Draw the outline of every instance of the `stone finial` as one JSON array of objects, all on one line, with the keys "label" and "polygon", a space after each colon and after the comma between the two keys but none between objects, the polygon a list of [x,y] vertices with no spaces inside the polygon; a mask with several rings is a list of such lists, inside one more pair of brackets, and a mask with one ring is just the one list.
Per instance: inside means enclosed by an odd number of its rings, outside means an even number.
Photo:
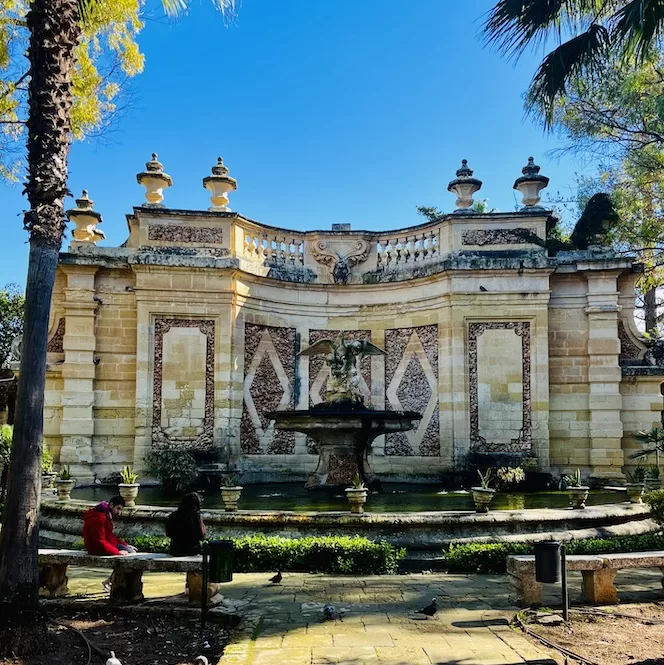
[{"label": "stone finial", "polygon": [[99,240],[103,240],[105,236],[103,232],[96,227],[103,222],[101,214],[93,209],[94,202],[88,196],[88,191],[83,189],[81,197],[75,200],[76,207],[65,212],[68,217],[76,226],[73,232],[73,237],[76,242],[96,244]]},{"label": "stone finial", "polygon": [[455,213],[473,212],[469,209],[473,206],[473,195],[480,190],[483,182],[473,177],[473,170],[468,167],[467,160],[463,158],[461,167],[456,172],[456,178],[449,183],[448,190],[457,196]]},{"label": "stone finial", "polygon": [[207,176],[202,180],[203,186],[211,192],[211,200],[212,206],[208,208],[209,211],[218,212],[230,212],[229,205],[228,193],[237,189],[237,183],[235,179],[229,176],[229,169],[225,166],[221,157],[218,157],[216,165],[212,167],[212,175]]},{"label": "stone finial", "polygon": [[516,179],[513,188],[521,193],[523,198],[522,201],[523,209],[532,209],[540,208],[539,203],[541,198],[540,193],[542,189],[546,188],[549,182],[549,178],[540,174],[540,167],[534,163],[534,159],[532,156],[528,158],[528,163],[522,170],[522,176]]},{"label": "stone finial", "polygon": [[163,194],[163,190],[173,184],[172,178],[167,174],[163,172],[163,165],[159,162],[157,153],[152,153],[152,159],[146,163],[146,170],[136,175],[138,184],[145,187],[146,207],[165,207],[162,202],[164,198]]}]

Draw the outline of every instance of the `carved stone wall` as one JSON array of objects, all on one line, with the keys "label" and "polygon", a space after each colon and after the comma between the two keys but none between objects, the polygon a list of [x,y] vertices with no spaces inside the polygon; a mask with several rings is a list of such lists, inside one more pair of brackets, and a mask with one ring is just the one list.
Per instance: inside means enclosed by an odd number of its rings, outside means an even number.
[{"label": "carved stone wall", "polygon": [[294,408],[295,401],[295,376],[296,334],[294,328],[287,328],[264,326],[246,323],[244,333],[244,395],[241,425],[241,449],[244,454],[290,454],[294,453],[295,433],[275,430],[273,420],[268,420],[264,415],[267,411]]},{"label": "carved stone wall", "polygon": [[618,324],[618,335],[620,342],[620,360],[623,361],[635,360],[639,358],[641,350],[639,348],[632,340],[629,335],[623,321],[619,319]]},{"label": "carved stone wall", "polygon": [[[215,320],[193,319],[155,318],[155,324],[152,423],[152,445],[176,445],[188,449],[207,450],[213,446],[214,408]],[[165,350],[165,338],[172,330],[189,329],[193,332],[200,332],[203,337],[202,352],[191,358],[182,358],[181,353],[188,345],[186,338],[174,340],[171,348]]]},{"label": "carved stone wall", "polygon": [[385,363],[386,409],[391,410],[411,410],[422,414],[423,418],[415,430],[386,435],[385,454],[395,456],[440,456],[440,446],[438,394],[438,325],[429,325],[417,327],[387,330],[385,334],[385,344],[386,356]]},{"label": "carved stone wall", "polygon": [[462,244],[473,246],[498,245],[511,244],[525,244],[532,243],[537,237],[530,228],[516,228],[514,229],[470,230],[462,233]]},{"label": "carved stone wall", "polygon": [[188,243],[215,244],[223,244],[223,232],[221,228],[215,227],[193,227],[180,225],[164,224],[151,224],[148,228],[148,240]]},{"label": "carved stone wall", "polygon": [[[531,343],[529,322],[494,322],[469,323],[468,330],[468,355],[470,418],[470,442],[473,450],[490,452],[515,452],[531,450],[532,444],[531,382]],[[504,336],[500,345],[490,339],[481,351],[482,361],[478,352],[479,340],[488,331],[512,331],[517,337],[515,348],[518,354],[513,357],[511,352],[513,343]],[[491,436],[485,436],[485,429],[491,431]]]}]

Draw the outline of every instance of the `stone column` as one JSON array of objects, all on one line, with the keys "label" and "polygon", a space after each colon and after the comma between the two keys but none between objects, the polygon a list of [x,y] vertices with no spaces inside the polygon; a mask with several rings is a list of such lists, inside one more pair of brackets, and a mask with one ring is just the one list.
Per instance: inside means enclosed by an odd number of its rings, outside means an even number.
[{"label": "stone column", "polygon": [[624,457],[621,445],[623,430],[621,418],[622,398],[620,393],[621,369],[619,364],[620,344],[618,333],[618,316],[620,309],[618,302],[617,274],[613,272],[587,272],[588,289],[586,313],[588,317],[588,380],[589,396],[588,400],[589,418],[589,458],[592,477],[608,479],[621,476]]},{"label": "stone column", "polygon": [[93,462],[92,441],[94,426],[93,414],[95,366],[94,361],[95,341],[95,322],[97,306],[95,299],[95,282],[96,266],[69,266],[63,268],[67,278],[67,285],[64,291],[65,335],[63,340],[64,362],[62,366],[63,388],[61,396],[62,414],[60,430],[62,438],[62,447],[60,453],[60,463],[70,465],[72,475],[80,481],[91,481],[93,477]]}]

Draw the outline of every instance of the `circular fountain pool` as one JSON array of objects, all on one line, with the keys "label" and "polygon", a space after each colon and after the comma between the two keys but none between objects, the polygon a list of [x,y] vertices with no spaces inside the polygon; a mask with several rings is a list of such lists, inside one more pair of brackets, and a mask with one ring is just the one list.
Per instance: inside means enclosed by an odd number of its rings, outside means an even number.
[{"label": "circular fountain pool", "polygon": [[[361,535],[374,540],[383,539],[395,545],[406,547],[411,560],[439,556],[441,548],[452,542],[482,542],[588,538],[649,532],[656,529],[647,506],[627,503],[625,495],[617,492],[591,492],[586,510],[571,510],[566,492],[554,492],[527,494],[497,494],[488,514],[478,514],[472,511],[472,499],[469,494],[457,492],[443,493],[439,486],[386,484],[383,493],[370,495],[365,514],[350,514],[344,497],[331,488],[309,493],[298,483],[249,485],[244,488],[237,513],[227,513],[222,510],[217,492],[207,492],[203,515],[210,537],[239,537],[258,533],[287,537],[334,535]],[[68,546],[81,539],[82,513],[95,503],[116,493],[115,486],[75,489],[72,502],[59,502],[51,497],[43,496],[40,524],[40,540],[46,546]],[[127,538],[146,535],[164,535],[166,520],[178,503],[179,497],[166,495],[158,488],[141,487],[136,508],[126,509],[115,530]],[[430,566],[430,558],[423,566]]]}]

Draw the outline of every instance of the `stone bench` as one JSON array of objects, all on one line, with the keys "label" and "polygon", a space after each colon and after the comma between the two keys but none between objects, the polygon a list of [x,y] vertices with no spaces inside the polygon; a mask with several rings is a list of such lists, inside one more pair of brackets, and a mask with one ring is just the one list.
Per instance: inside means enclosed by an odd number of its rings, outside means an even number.
[{"label": "stone bench", "polygon": [[[613,604],[619,602],[614,580],[618,570],[634,568],[659,568],[664,575],[664,551],[587,555],[567,555],[567,571],[580,571],[582,575],[582,600],[590,604]],[[542,604],[542,584],[535,581],[535,557],[531,555],[507,556],[507,570],[515,597],[516,605],[526,606]],[[664,578],[661,583],[664,587]]]},{"label": "stone bench", "polygon": [[[83,566],[93,568],[108,568],[113,570],[111,582],[110,597],[112,602],[123,604],[141,602],[144,598],[142,590],[142,575],[144,571],[161,572],[183,572],[187,574],[187,586],[190,602],[200,602],[202,591],[202,556],[174,557],[167,554],[153,553],[138,553],[115,556],[105,556],[91,555],[81,550],[39,549],[39,588],[44,588],[47,595],[53,597],[67,593],[68,584],[67,569],[69,565]],[[208,584],[208,599],[216,593],[218,585]]]}]

